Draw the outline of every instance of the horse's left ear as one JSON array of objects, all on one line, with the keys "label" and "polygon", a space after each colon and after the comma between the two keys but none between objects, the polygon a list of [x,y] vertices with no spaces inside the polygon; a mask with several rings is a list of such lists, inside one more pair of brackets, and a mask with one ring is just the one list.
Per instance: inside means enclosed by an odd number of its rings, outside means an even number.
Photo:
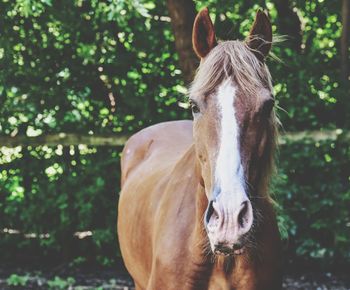
[{"label": "horse's left ear", "polygon": [[210,18],[208,8],[203,8],[197,15],[194,22],[193,29],[192,38],[193,48],[199,58],[204,58],[217,44],[214,28],[214,26]]},{"label": "horse's left ear", "polygon": [[263,62],[267,55],[268,55],[272,45],[272,28],[271,23],[268,16],[263,11],[259,9],[256,15],[255,20],[251,29],[248,37],[246,41],[248,45],[252,50],[258,59]]}]

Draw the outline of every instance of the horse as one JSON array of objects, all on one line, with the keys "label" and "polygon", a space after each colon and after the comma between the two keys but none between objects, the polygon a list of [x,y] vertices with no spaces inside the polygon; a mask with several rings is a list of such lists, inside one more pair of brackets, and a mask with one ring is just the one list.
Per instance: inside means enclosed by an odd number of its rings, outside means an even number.
[{"label": "horse", "polygon": [[274,168],[274,153],[276,146],[278,121],[274,109],[274,98],[272,91],[271,77],[265,61],[272,45],[272,30],[270,20],[263,10],[258,10],[247,40],[217,41],[213,25],[206,7],[197,14],[194,22],[192,38],[194,51],[200,59],[199,67],[189,90],[189,103],[192,109],[193,119],[160,123],[141,130],[127,141],[121,156],[121,189],[118,210],[118,233],[121,253],[126,267],[134,281],[136,290],[188,290],[221,289],[270,290],[281,289],[281,242],[272,200],[268,190],[269,180]]}]

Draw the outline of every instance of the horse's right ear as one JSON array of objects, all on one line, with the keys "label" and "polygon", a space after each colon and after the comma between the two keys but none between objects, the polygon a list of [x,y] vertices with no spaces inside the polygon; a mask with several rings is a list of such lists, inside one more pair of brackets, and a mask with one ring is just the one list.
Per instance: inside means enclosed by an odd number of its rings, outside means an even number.
[{"label": "horse's right ear", "polygon": [[192,38],[193,48],[199,58],[204,58],[217,44],[214,28],[213,24],[210,18],[208,8],[203,8],[197,15],[194,22]]},{"label": "horse's right ear", "polygon": [[269,53],[272,43],[272,28],[271,23],[267,14],[259,9],[257,12],[256,17],[253,24],[246,42],[258,59],[263,62]]}]

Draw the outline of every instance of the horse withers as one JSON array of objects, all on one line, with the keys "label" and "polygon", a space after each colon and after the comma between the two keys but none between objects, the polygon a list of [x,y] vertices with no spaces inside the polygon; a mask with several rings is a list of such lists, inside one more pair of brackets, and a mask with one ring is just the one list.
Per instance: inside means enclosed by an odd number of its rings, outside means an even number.
[{"label": "horse withers", "polygon": [[249,36],[245,41],[229,41],[217,42],[213,26],[206,7],[196,17],[193,30],[193,48],[201,60],[198,71],[190,88],[190,100],[194,121],[178,121],[162,123],[147,128],[130,137],[124,149],[121,162],[122,174],[118,221],[118,233],[121,251],[126,267],[134,280],[136,289],[152,290],[257,289],[273,290],[281,288],[280,238],[272,203],[268,193],[268,184],[273,166],[277,121],[273,110],[274,104],[270,74],[264,60],[271,48],[272,34],[270,21],[264,12],[258,11]]}]

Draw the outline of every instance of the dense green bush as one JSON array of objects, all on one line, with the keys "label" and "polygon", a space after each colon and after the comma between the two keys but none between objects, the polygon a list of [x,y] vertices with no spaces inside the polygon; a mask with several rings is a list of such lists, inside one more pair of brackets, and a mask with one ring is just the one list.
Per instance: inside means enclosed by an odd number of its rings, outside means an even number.
[{"label": "dense green bush", "polygon": [[279,157],[278,175],[273,179],[273,186],[276,200],[279,205],[279,222],[282,235],[285,240],[290,258],[314,259],[321,264],[338,266],[341,262],[350,261],[350,189],[349,185],[350,179],[349,175],[350,161],[350,145],[333,142],[311,143],[299,142],[281,147]]},{"label": "dense green bush", "polygon": [[[2,190],[0,198],[0,227],[8,229],[0,237],[0,246],[10,247],[13,251],[32,248],[37,253],[50,254],[61,253],[63,258],[69,259],[78,255],[96,255],[96,258],[102,262],[110,260],[118,255],[116,232],[116,210],[119,188],[119,148],[90,148],[80,145],[67,147],[59,146],[55,148],[45,146],[25,149],[20,152],[6,152],[7,157],[13,157],[9,163],[2,158],[2,171],[0,171],[0,186]],[[82,242],[73,234],[90,231],[94,233]],[[14,256],[12,251],[4,251],[2,255]],[[19,230],[20,234],[11,233],[11,229]]]},{"label": "dense green bush", "polygon": [[[189,113],[183,109],[186,89],[182,80],[165,1],[129,0],[112,1],[78,0],[53,1],[49,0],[0,0],[0,134],[36,136],[45,133],[69,132],[87,134],[130,134],[150,124],[162,121],[189,117]],[[84,146],[58,147],[0,148],[0,257],[10,257],[22,252],[49,255],[59,255],[69,259],[83,255],[107,265],[118,253],[116,234],[116,207],[119,189],[119,155],[121,148],[92,148]],[[274,192],[279,205],[279,221],[283,237],[288,241],[288,256],[294,260],[298,257],[320,261],[326,265],[340,259],[350,262],[350,197],[349,184],[350,153],[348,144],[327,142],[323,143],[302,142],[284,145],[280,150],[278,175],[274,181]],[[279,116],[286,131],[341,128],[350,129],[349,87],[340,82],[339,57],[339,40],[341,29],[339,1],[289,1],[295,7],[302,24],[302,45],[300,51],[293,48],[293,38],[274,47],[273,51],[283,62],[268,60],[273,77]],[[276,5],[279,1],[254,1],[238,0],[232,5],[223,0],[196,1],[197,9],[208,4],[220,39],[244,38],[248,32],[256,10],[261,5],[270,11],[275,34],[284,34]],[[82,241],[73,234],[83,231],[92,231]]]}]

